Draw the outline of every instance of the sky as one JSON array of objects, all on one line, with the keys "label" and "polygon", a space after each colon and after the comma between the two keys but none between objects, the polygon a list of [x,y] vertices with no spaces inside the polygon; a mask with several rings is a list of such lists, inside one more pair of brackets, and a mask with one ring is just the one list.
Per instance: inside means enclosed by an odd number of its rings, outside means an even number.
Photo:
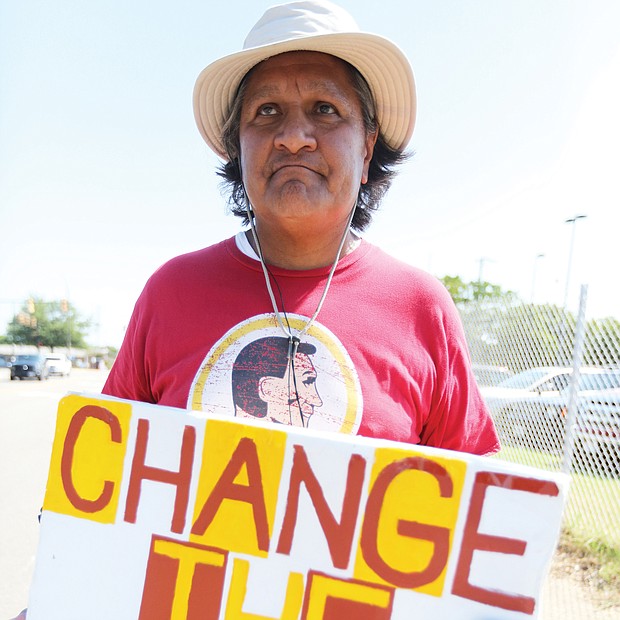
[{"label": "sky", "polygon": [[[526,302],[554,303],[576,312],[582,287],[586,285],[588,318],[620,317],[617,250],[620,210],[620,1],[602,0],[340,0],[364,30],[383,35],[399,45],[411,61],[417,85],[418,118],[410,147],[415,153],[404,166],[365,237],[399,258],[439,276],[458,275],[467,281],[481,278],[519,293]],[[93,321],[90,344],[120,346],[134,303],[149,275],[168,259],[232,236],[240,229],[239,219],[228,214],[215,172],[218,161],[201,139],[193,120],[192,91],[197,74],[214,59],[239,50],[248,31],[273,2],[256,0],[201,1],[121,0],[0,0],[0,333],[30,295],[52,300],[68,298],[81,315]],[[568,224],[577,215],[588,216]]]}]

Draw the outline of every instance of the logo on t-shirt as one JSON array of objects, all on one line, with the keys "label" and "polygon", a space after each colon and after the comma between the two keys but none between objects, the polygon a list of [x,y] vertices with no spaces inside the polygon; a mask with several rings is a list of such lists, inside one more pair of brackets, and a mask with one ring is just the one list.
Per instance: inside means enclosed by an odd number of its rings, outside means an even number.
[{"label": "logo on t-shirt", "polygon": [[[363,403],[359,379],[352,362],[345,348],[332,332],[315,322],[298,343],[292,343],[279,327],[274,314],[263,314],[244,321],[227,332],[211,349],[202,363],[193,381],[188,400],[188,409],[215,413],[224,413],[242,418],[252,418],[315,429],[355,434],[359,428]],[[309,320],[304,316],[288,314],[288,324],[294,334],[301,332]]]}]

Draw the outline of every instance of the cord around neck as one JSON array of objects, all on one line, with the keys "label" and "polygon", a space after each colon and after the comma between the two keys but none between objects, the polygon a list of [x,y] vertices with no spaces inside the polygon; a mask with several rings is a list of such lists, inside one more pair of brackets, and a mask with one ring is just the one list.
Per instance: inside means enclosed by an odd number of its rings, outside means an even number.
[{"label": "cord around neck", "polygon": [[298,345],[302,336],[306,334],[318,316],[325,300],[351,225],[355,211],[355,204],[351,210],[334,260],[329,273],[328,278],[321,297],[314,313],[301,331],[296,335],[294,334],[286,316],[286,312],[283,305],[283,313],[286,324],[286,326],[279,311],[271,283],[271,277],[275,277],[270,273],[266,264],[256,229],[253,214],[250,205],[248,201],[247,212],[252,234],[265,279],[267,289],[272,305],[276,319],[280,328],[289,340],[289,357],[295,354]]}]

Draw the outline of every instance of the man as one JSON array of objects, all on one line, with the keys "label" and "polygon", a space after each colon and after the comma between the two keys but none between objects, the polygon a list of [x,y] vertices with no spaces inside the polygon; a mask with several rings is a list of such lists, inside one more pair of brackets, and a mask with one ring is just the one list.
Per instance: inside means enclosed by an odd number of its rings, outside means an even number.
[{"label": "man", "polygon": [[[230,399],[234,361],[245,346],[269,347],[273,337],[284,339],[287,369],[282,377],[263,375],[262,398],[271,401],[274,421],[293,424],[306,423],[315,406],[329,411],[318,428],[422,444],[485,455],[499,450],[496,432],[476,385],[458,313],[445,289],[431,276],[394,260],[353,232],[365,230],[388,187],[413,131],[416,106],[413,74],[406,58],[394,44],[376,35],[360,32],[350,14],[326,0],[308,0],[270,8],[249,33],[242,51],[214,61],[199,75],[194,94],[195,117],[203,138],[224,161],[220,173],[230,187],[232,211],[250,225],[250,230],[209,248],[173,259],[151,277],[138,301],[123,344],[103,392],[126,399],[235,414]],[[318,363],[321,367],[321,397],[314,384]],[[305,401],[302,388],[304,377],[309,381]]]},{"label": "man", "polygon": [[310,356],[316,353],[316,347],[309,343],[299,343],[295,357],[289,357],[288,351],[289,343],[288,339],[281,337],[269,337],[251,341],[239,354],[232,369],[232,386],[235,416],[243,418],[262,418],[276,423],[307,427],[316,407],[320,407],[322,402],[316,386],[317,373]]},{"label": "man", "polygon": [[[457,313],[445,289],[431,276],[394,260],[356,235],[368,225],[405,153],[415,120],[415,87],[409,63],[397,46],[381,37],[360,32],[352,18],[340,8],[323,0],[310,0],[273,7],[266,12],[247,37],[244,50],[212,62],[199,76],[194,93],[195,118],[206,143],[224,160],[220,173],[229,187],[232,209],[250,228],[215,246],[173,259],[151,277],[137,304],[123,344],[103,392],[130,399],[201,410],[234,412],[229,403],[235,358],[246,344],[282,337],[293,363],[308,342],[315,346],[314,365],[321,365],[321,408],[331,413],[320,428],[485,454],[498,450],[497,434],[473,379],[466,343]],[[278,384],[278,397],[298,410],[287,423],[300,424],[300,392],[290,370],[288,382]],[[275,383],[263,383],[263,397],[274,390]]]}]

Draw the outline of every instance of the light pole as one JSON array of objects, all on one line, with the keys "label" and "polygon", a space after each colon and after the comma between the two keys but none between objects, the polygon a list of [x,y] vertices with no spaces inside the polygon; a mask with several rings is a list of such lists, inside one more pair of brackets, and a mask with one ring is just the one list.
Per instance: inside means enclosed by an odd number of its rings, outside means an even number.
[{"label": "light pole", "polygon": [[575,236],[575,229],[577,221],[587,218],[587,215],[576,215],[573,217],[565,220],[565,223],[572,225],[571,238],[569,249],[568,263],[567,270],[563,308],[562,317],[562,322],[560,328],[558,348],[558,365],[563,365],[567,366],[570,363],[571,355],[569,351],[565,351],[569,344],[567,317],[567,306],[573,253]]},{"label": "light pole", "polygon": [[483,280],[483,271],[484,263],[487,262],[492,262],[490,258],[486,257],[481,257],[479,260],[478,281],[479,284],[481,284]]},{"label": "light pole", "polygon": [[531,302],[533,304],[535,300],[535,294],[536,280],[538,261],[546,256],[544,255],[546,254],[540,253],[535,256],[532,274]]},{"label": "light pole", "polygon": [[473,295],[473,299],[476,301],[484,298],[484,294],[486,291],[486,287],[483,283],[483,267],[486,262],[493,262],[492,259],[485,257],[481,257],[479,260],[479,267],[477,285],[477,291],[474,287]]},{"label": "light pole", "polygon": [[575,237],[575,230],[577,221],[584,219],[588,216],[581,214],[565,220],[565,223],[572,225],[571,238],[569,249],[567,272],[566,278],[564,300],[563,309],[566,310],[568,298],[571,271]]}]

